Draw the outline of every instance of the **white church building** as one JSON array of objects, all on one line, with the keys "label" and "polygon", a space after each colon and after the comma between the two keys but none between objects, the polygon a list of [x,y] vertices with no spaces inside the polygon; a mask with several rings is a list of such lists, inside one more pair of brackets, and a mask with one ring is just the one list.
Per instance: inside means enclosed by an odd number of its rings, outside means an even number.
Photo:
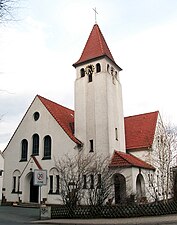
[{"label": "white church building", "polygon": [[[97,153],[111,158],[111,163],[110,168],[115,169],[114,182],[114,203],[117,204],[126,196],[135,195],[137,199],[146,199],[148,195],[146,188],[150,186],[147,181],[156,171],[155,165],[153,165],[152,157],[152,153],[157,141],[157,137],[162,128],[162,122],[158,111],[128,117],[124,117],[123,111],[122,92],[120,80],[120,75],[121,69],[114,59],[101,31],[98,25],[95,24],[90,34],[79,60],[72,65],[76,68],[75,91],[75,109],[72,110],[39,95],[35,97],[13,135],[3,153],[4,163],[3,199],[7,202],[38,202],[41,197],[49,204],[55,204],[59,203],[60,195],[60,180],[55,163],[55,158],[61,157],[67,154],[74,155],[81,151],[87,154]],[[39,186],[34,185],[33,170],[46,170],[47,174],[47,181],[46,185],[42,187],[40,192]]]},{"label": "white church building", "polygon": [[1,204],[2,197],[2,193],[3,179],[4,164],[4,160],[1,150],[0,153],[0,202]]}]

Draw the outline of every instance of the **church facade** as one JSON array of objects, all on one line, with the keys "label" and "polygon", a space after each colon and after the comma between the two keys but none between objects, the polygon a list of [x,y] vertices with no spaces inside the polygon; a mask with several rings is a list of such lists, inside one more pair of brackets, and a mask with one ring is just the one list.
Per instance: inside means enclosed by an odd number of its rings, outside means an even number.
[{"label": "church facade", "polygon": [[[56,166],[56,159],[62,157],[67,154],[73,156],[77,154],[81,151],[85,154],[98,154],[111,159],[110,168],[114,171],[113,182],[114,186],[113,201],[116,205],[123,200],[122,198],[133,196],[138,200],[147,199],[150,195],[148,189],[150,188],[149,181],[152,176],[156,173],[156,168],[153,162],[153,151],[158,142],[157,138],[163,129],[162,122],[158,111],[124,118],[123,112],[122,93],[120,79],[120,75],[121,69],[115,61],[100,29],[96,23],[90,34],[80,58],[77,62],[72,65],[76,68],[75,91],[75,111],[69,109],[39,95],[35,97],[4,151],[3,154],[5,160],[4,167],[3,196],[4,201],[11,202],[38,202],[43,198],[47,204],[56,204],[61,203],[60,188],[60,178]],[[33,175],[35,171],[45,170],[47,174],[46,184],[40,189],[35,183]]]}]

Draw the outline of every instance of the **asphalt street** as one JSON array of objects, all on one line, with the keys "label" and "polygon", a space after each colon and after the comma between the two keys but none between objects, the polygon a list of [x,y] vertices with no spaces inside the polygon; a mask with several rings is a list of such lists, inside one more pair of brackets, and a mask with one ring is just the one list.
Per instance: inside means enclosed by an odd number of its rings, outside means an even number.
[{"label": "asphalt street", "polygon": [[45,225],[49,224],[68,225],[177,225],[177,214],[163,216],[153,217],[149,217],[129,218],[107,219],[91,219],[87,220],[77,219],[58,219],[44,220],[40,220],[40,212],[39,208],[26,208],[18,207],[4,206],[0,206],[0,225],[18,225],[23,224],[27,225],[36,224],[41,224]]},{"label": "asphalt street", "polygon": [[39,217],[40,213],[39,208],[23,208],[7,206],[0,206],[0,225],[21,225],[19,224],[31,225],[31,222],[39,220]]}]

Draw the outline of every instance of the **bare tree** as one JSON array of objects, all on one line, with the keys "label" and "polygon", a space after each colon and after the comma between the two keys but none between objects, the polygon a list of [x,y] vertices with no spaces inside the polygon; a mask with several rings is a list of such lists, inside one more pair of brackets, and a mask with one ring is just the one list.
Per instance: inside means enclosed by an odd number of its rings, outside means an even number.
[{"label": "bare tree", "polygon": [[56,167],[59,171],[60,183],[61,193],[62,199],[64,204],[74,205],[81,204],[103,204],[108,197],[109,197],[111,185],[109,182],[111,182],[111,173],[109,173],[109,164],[107,159],[102,159],[94,154],[82,155],[84,154],[80,153],[78,155],[71,157],[67,155],[61,159],[56,160]]},{"label": "bare tree", "polygon": [[18,8],[17,7],[17,2],[19,1],[15,0],[0,0],[0,23],[10,21],[15,20],[13,13],[14,15],[14,9]]},{"label": "bare tree", "polygon": [[113,176],[114,171],[109,168],[110,160],[111,159],[107,158],[97,157],[95,161],[93,166],[91,167],[89,173],[90,171],[88,182],[89,187],[87,188],[88,198],[88,204],[91,205],[102,205],[107,201],[109,201],[109,199],[112,199]]},{"label": "bare tree", "polygon": [[150,162],[156,169],[156,171],[152,173],[148,173],[147,176],[147,180],[149,184],[147,189],[150,196],[156,201],[160,200],[167,201],[171,197],[172,197],[173,188],[173,184],[172,167],[173,167],[176,160],[177,144],[177,134],[176,129],[175,129],[171,126],[169,124],[164,126],[160,123],[159,126],[157,130],[157,134],[156,134],[152,151],[150,151]]}]

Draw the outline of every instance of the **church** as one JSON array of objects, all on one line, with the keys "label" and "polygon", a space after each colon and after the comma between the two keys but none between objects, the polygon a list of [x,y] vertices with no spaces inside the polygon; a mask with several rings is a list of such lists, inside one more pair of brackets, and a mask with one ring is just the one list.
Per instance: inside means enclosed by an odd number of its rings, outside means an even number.
[{"label": "church", "polygon": [[[94,24],[90,34],[80,57],[73,65],[76,71],[76,77],[74,87],[75,94],[74,98],[75,102],[75,110],[70,109],[39,95],[35,97],[13,135],[3,153],[4,159],[4,170],[2,194],[5,202],[20,202],[25,203],[38,202],[43,198],[47,204],[58,204],[60,198],[60,180],[55,163],[55,158],[64,156],[65,154],[74,155],[81,151],[87,154],[98,154],[111,158],[110,168],[114,169],[115,173],[112,179],[114,184],[113,203],[117,204],[122,201],[125,196],[135,196],[136,201],[148,201],[149,191],[150,187],[149,180],[157,173],[155,165],[153,162],[153,152],[157,144],[157,138],[163,129],[162,121],[158,111],[126,117],[124,119],[122,93],[120,79],[121,68],[114,59],[98,24]],[[45,170],[47,175],[46,183],[40,190],[34,183],[34,171],[35,171]]]}]

